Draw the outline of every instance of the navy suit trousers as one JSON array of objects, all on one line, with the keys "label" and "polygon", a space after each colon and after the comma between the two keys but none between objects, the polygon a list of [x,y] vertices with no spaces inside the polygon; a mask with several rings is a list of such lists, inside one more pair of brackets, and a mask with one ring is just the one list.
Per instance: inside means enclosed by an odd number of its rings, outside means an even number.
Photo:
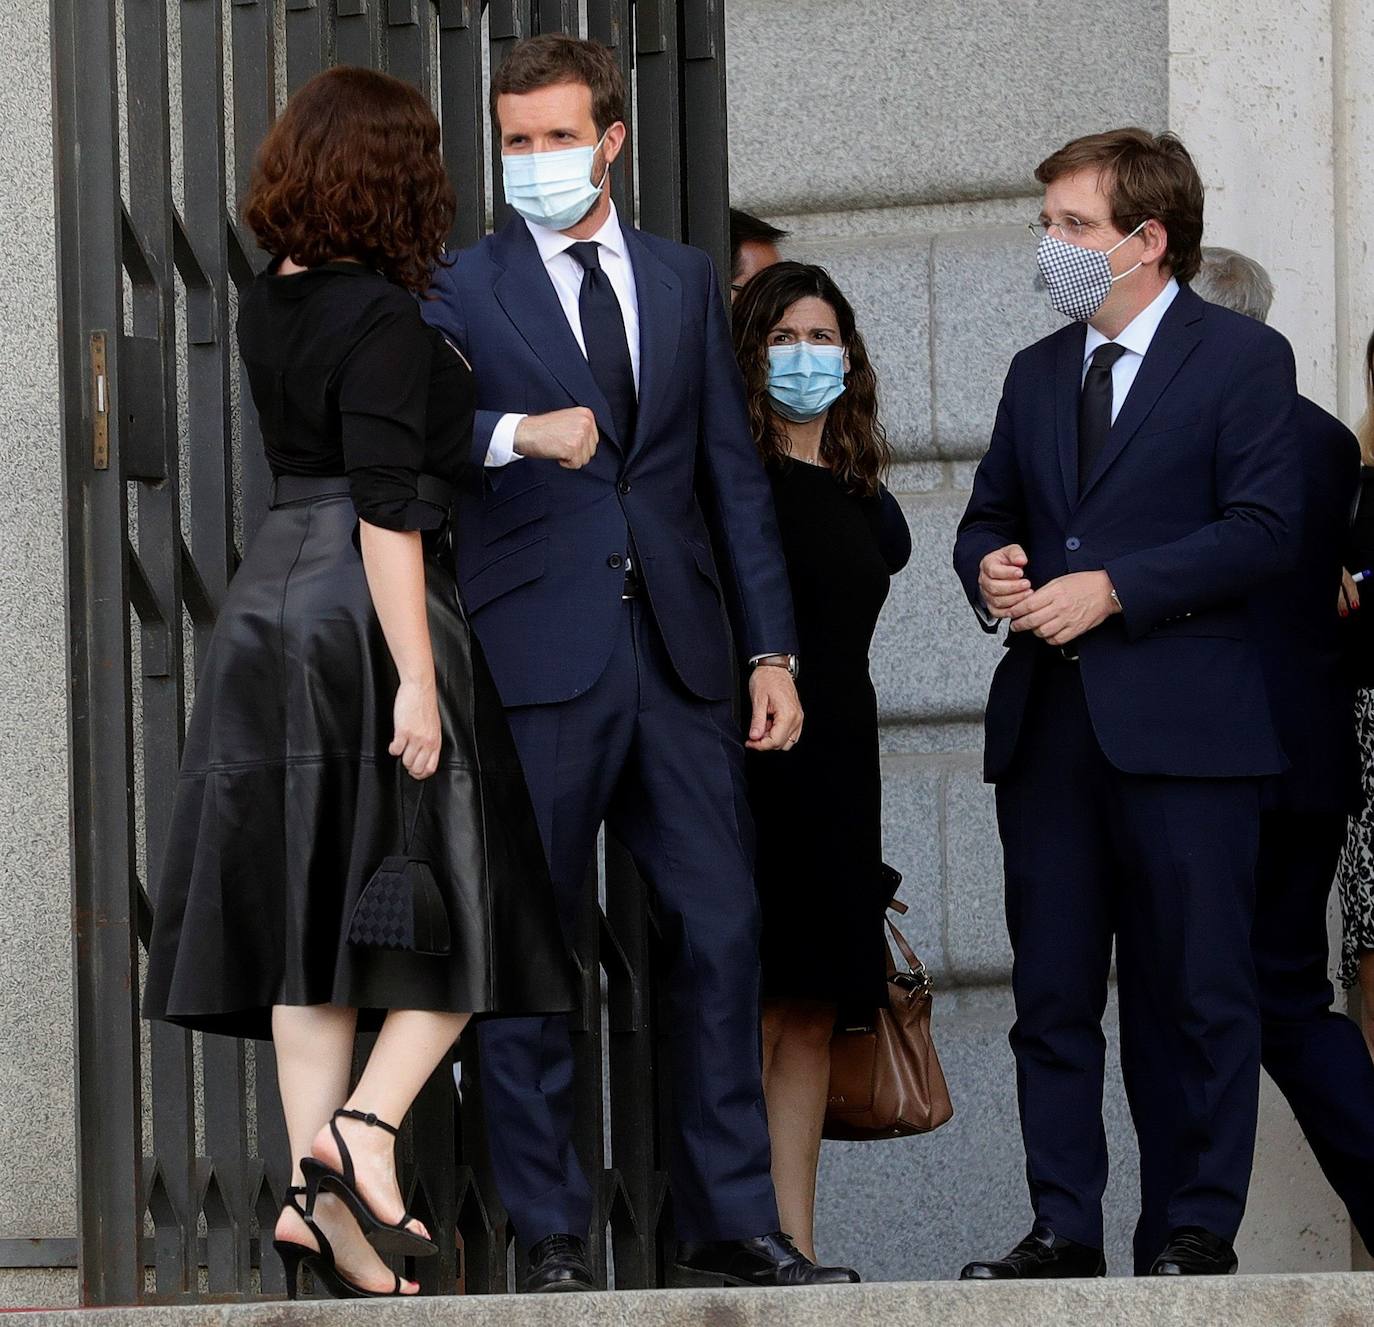
[{"label": "navy suit trousers", "polygon": [[1242,1219],[1253,1156],[1258,1104],[1260,1031],[1250,942],[1259,815],[1258,781],[1127,775],[1108,763],[1093,731],[1078,668],[1046,647],[1039,655],[1014,763],[997,786],[998,821],[1003,843],[1016,1020],[1011,1033],[1030,1191],[1037,1224],[1093,1248],[1103,1245],[1102,1198],[1109,1168],[1102,1114],[1105,1050],[1102,1025],[1115,937],[1124,1081],[1140,1145],[1144,1208],[1162,1213],[1165,1230],[1197,1225],[1230,1240]]},{"label": "navy suit trousers", "polygon": [[[592,689],[567,702],[511,708],[508,715],[532,797],[566,935],[578,935],[596,901],[587,891],[588,870],[602,821],[628,850],[653,894],[669,957],[667,1008],[663,1010],[671,1056],[675,1145],[670,1160],[674,1223],[679,1240],[752,1238],[778,1229],[760,1065],[759,914],[753,874],[753,832],[745,795],[742,741],[728,701],[706,702],[690,694],[677,678],[653,620],[640,600],[627,600],[609,663]],[[488,1132],[497,1187],[520,1239],[528,1246],[553,1233],[588,1233],[593,1202],[583,1160],[599,1175],[602,1157],[579,1159],[573,1145],[574,1069],[567,1017],[489,1020],[479,1031]]]},{"label": "navy suit trousers", "polygon": [[1332,1009],[1334,994],[1328,975],[1327,904],[1347,822],[1343,813],[1307,814],[1272,809],[1262,819],[1259,889],[1254,940],[1262,1019],[1262,1059],[1265,1068],[1286,1097],[1329,1183],[1347,1207],[1353,1224],[1369,1251],[1374,1252],[1374,1067],[1361,1032],[1350,1019]]}]

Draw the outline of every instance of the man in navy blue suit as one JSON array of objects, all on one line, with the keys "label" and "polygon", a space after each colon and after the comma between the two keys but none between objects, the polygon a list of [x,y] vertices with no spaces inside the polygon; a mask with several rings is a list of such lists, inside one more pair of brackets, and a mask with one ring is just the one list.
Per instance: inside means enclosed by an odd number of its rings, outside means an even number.
[{"label": "man in navy blue suit", "polygon": [[[1296,398],[1293,353],[1277,332],[1200,300],[1186,285],[1199,266],[1204,190],[1179,140],[1129,128],[1072,141],[1036,169],[1045,190],[1036,259],[1056,308],[1074,322],[1015,356],[955,546],[954,565],[987,631],[1009,619],[1008,647],[992,683],[986,714],[985,776],[994,783],[1004,856],[1016,1019],[1012,1034],[1034,1228],[1007,1256],[968,1264],[968,1280],[1104,1275],[1102,1205],[1108,1162],[1101,1112],[1105,1043],[1101,1025],[1115,938],[1124,1080],[1139,1140],[1146,1215],[1159,1203],[1163,1230],[1143,1269],[1161,1275],[1230,1273],[1250,1176],[1257,1116],[1260,1028],[1251,940],[1261,780],[1283,769],[1248,605],[1291,561],[1303,494],[1292,420]],[[1148,1187],[1166,1175],[1166,1194]]]},{"label": "man in navy blue suit", "polygon": [[[778,1230],[759,1064],[758,917],[726,612],[750,683],[749,747],[764,751],[792,746],[801,734],[791,596],[766,478],[751,438],[722,295],[705,253],[638,232],[616,216],[608,178],[625,140],[623,80],[613,55],[598,44],[548,34],[519,44],[492,78],[492,114],[501,136],[505,197],[519,215],[438,273],[424,314],[458,346],[474,368],[477,400],[474,458],[481,478],[459,497],[454,534],[460,589],[510,715],[568,933],[591,906],[583,887],[602,820],[628,848],[653,892],[671,954],[669,1019],[677,1141],[670,1164],[680,1283],[783,1285],[857,1279],[848,1269],[816,1268]],[[592,1211],[590,1184],[573,1146],[573,1058],[566,1018],[489,1021],[479,1031],[491,1151],[498,1189],[529,1255],[527,1290],[592,1289],[584,1242]]]},{"label": "man in navy blue suit", "polygon": [[[1307,398],[1300,398],[1293,432],[1307,483],[1297,566],[1255,598],[1255,618],[1274,718],[1290,768],[1267,786],[1262,816],[1254,945],[1260,997],[1263,1065],[1287,1099],[1327,1179],[1345,1204],[1365,1247],[1374,1253],[1374,1063],[1354,1021],[1333,1009],[1334,993],[1329,977],[1328,901],[1350,813],[1360,808],[1361,782],[1354,713],[1354,686],[1345,656],[1346,642],[1337,613],[1350,520],[1359,485],[1359,441],[1345,425]],[[1259,263],[1228,250],[1205,249],[1196,290],[1205,298],[1265,322],[1273,285]]]}]

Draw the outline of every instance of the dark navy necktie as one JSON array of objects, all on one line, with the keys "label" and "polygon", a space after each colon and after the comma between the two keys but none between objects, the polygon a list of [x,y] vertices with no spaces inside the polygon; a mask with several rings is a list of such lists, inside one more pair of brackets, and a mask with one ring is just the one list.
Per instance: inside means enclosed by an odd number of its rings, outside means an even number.
[{"label": "dark navy necktie", "polygon": [[628,448],[633,438],[637,411],[637,393],[622,310],[610,279],[600,264],[598,243],[589,241],[571,244],[568,251],[584,269],[579,296],[579,315],[587,358],[594,377],[606,398],[621,447]]},{"label": "dark navy necktie", "polygon": [[1081,391],[1079,410],[1079,433],[1078,476],[1080,494],[1087,485],[1095,464],[1105,447],[1112,423],[1113,387],[1112,369],[1127,348],[1114,342],[1107,342],[1097,347],[1093,354]]}]

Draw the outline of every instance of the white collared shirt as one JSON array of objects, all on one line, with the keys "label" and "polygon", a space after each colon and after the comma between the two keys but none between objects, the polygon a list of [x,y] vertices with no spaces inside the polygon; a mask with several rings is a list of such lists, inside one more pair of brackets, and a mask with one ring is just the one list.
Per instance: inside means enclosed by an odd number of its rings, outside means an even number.
[{"label": "white collared shirt", "polygon": [[[607,219],[590,240],[600,246],[600,261],[620,304],[636,388],[640,381],[640,347],[638,302],[633,270],[614,202]],[[586,348],[580,320],[579,299],[585,269],[567,250],[578,240],[565,233],[526,221],[574,337],[585,356]],[[519,457],[514,450],[514,431],[525,414],[506,414],[493,429],[485,464],[492,467],[502,466]]]},{"label": "white collared shirt", "polygon": [[[1111,418],[1114,423],[1163,318],[1179,291],[1178,281],[1172,276],[1158,296],[1113,340],[1128,352],[1118,358],[1112,369],[1113,392]],[[1081,378],[1085,380],[1092,357],[1097,348],[1111,340],[1089,324],[1086,334]]]}]

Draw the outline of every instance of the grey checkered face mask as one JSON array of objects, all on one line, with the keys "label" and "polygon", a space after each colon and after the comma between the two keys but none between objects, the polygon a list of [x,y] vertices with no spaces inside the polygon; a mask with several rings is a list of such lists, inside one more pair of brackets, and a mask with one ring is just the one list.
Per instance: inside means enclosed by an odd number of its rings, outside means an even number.
[{"label": "grey checkered face mask", "polygon": [[1141,231],[1148,222],[1143,222],[1110,249],[1106,251],[1075,245],[1047,233],[1040,239],[1036,256],[1037,265],[1048,289],[1053,307],[1063,315],[1078,321],[1088,321],[1098,312],[1116,282],[1134,273],[1143,264],[1139,263],[1120,275],[1112,274],[1109,258],[1111,254]]}]

